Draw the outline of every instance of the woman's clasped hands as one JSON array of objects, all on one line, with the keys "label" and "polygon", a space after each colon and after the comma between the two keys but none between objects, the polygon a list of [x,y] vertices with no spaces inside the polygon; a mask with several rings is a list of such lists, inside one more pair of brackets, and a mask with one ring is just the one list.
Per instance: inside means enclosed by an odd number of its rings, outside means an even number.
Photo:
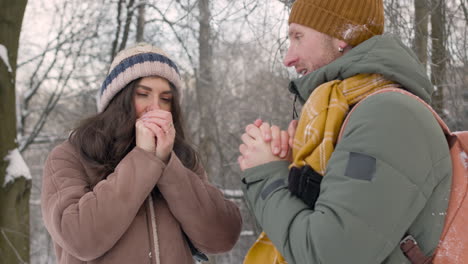
[{"label": "woman's clasped hands", "polygon": [[164,162],[168,161],[173,148],[176,132],[173,124],[171,112],[158,109],[145,112],[136,122],[136,145],[141,148],[149,152],[154,152],[156,156]]}]

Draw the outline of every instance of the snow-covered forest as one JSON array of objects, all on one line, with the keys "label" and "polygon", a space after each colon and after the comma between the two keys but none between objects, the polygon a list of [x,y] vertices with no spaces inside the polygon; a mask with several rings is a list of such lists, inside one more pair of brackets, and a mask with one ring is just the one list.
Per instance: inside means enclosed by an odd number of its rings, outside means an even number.
[{"label": "snow-covered forest", "polygon": [[[287,48],[287,20],[292,0],[79,0],[0,0],[0,264],[20,263],[55,264],[54,249],[50,238],[42,223],[40,197],[43,164],[50,150],[65,139],[80,120],[96,112],[96,96],[113,57],[117,52],[142,40],[162,48],[179,64],[183,81],[182,106],[191,140],[201,155],[211,181],[241,208],[244,224],[242,234],[235,248],[229,253],[210,256],[210,263],[225,264],[240,263],[260,231],[244,203],[240,189],[240,171],[237,161],[240,137],[246,125],[260,118],[285,128],[292,116],[293,98],[287,89],[289,81],[298,76],[283,66],[282,60]],[[424,65],[436,88],[433,98],[433,105],[453,130],[468,130],[468,3],[464,0],[385,0],[386,33],[400,36],[406,44],[414,50]]]}]

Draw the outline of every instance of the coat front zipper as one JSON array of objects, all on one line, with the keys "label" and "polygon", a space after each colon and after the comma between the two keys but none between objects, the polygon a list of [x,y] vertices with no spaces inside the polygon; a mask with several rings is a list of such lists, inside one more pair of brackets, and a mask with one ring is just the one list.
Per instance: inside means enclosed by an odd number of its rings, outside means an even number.
[{"label": "coat front zipper", "polygon": [[[156,218],[153,201],[152,194],[150,194],[147,200],[148,205],[150,213],[150,220],[151,218],[150,225],[150,231],[153,239],[154,247],[153,249],[155,254],[155,260],[156,264],[160,264],[159,244],[157,232]],[[152,259],[152,255],[150,251],[149,255],[150,259]]]}]

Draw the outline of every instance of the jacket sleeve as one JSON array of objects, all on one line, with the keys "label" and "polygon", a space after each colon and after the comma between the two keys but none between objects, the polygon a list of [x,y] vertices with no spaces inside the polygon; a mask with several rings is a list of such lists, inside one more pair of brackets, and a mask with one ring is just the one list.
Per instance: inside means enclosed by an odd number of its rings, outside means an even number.
[{"label": "jacket sleeve", "polygon": [[148,152],[136,147],[123,158],[112,174],[108,175],[107,179],[101,181],[91,190],[89,186],[88,177],[77,153],[73,151],[70,143],[64,143],[53,150],[49,156],[44,168],[43,183],[41,199],[44,223],[54,241],[70,254],[83,261],[93,260],[101,256],[114,246],[130,225],[144,201],[154,187],[164,168],[164,163]]},{"label": "jacket sleeve", "polygon": [[173,152],[170,159],[160,179],[157,184],[157,186],[166,201],[172,213],[181,225],[183,230],[190,239],[196,248],[203,252],[213,254],[229,251],[234,246],[240,235],[242,223],[240,212],[236,204],[224,198],[222,192],[209,183],[205,172],[203,168],[199,167],[196,173],[185,167]]},{"label": "jacket sleeve", "polygon": [[366,100],[356,109],[349,121],[342,139],[337,145],[328,164],[327,170],[321,184],[321,190],[314,211],[297,198],[291,195],[287,188],[288,163],[283,161],[269,163],[246,170],[243,179],[245,196],[259,223],[272,241],[289,263],[381,263],[397,247],[405,232],[424,206],[434,187],[444,175],[438,175],[437,167],[440,160],[446,162],[448,157],[448,149],[435,149],[434,146],[441,146],[437,141],[444,142],[444,138],[437,124],[426,109],[401,95],[392,95],[385,101],[381,100],[380,94]]}]

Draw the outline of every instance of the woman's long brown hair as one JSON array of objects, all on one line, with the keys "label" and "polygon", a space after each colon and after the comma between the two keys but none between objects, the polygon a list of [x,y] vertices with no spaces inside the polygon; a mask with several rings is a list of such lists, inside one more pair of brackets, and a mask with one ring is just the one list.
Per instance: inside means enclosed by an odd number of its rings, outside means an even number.
[{"label": "woman's long brown hair", "polygon": [[[100,181],[104,179],[113,172],[118,164],[135,146],[135,133],[136,113],[133,98],[136,84],[141,78],[130,83],[115,96],[104,111],[82,121],[77,128],[73,130],[69,138],[70,143],[76,148],[84,159],[90,162],[91,166],[96,170],[98,176],[94,179],[90,179],[92,187]],[[194,172],[198,166],[199,159],[198,154],[190,144],[186,141],[183,122],[180,105],[180,96],[175,86],[170,83],[170,86],[173,93],[171,108],[171,112],[176,133],[173,150],[178,157],[185,166]]]}]

